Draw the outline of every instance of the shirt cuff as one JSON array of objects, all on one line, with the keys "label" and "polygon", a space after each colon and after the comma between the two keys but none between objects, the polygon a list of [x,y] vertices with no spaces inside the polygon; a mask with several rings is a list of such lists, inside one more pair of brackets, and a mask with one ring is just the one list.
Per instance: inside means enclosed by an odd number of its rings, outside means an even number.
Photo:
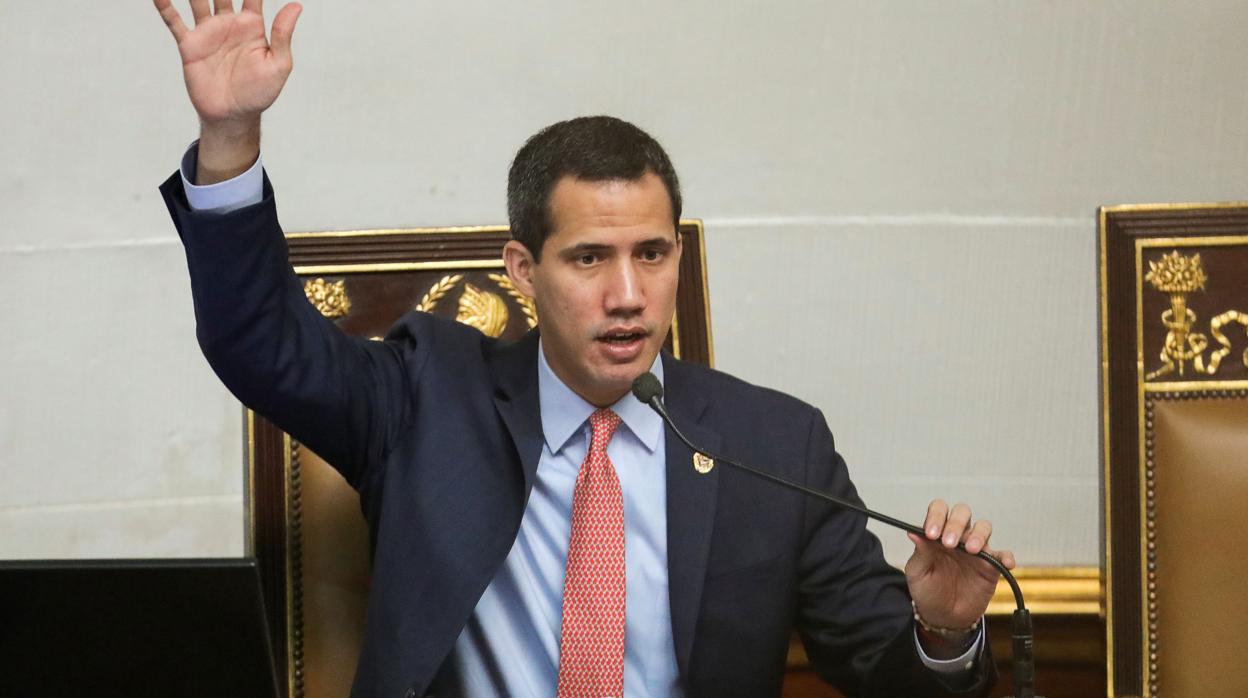
[{"label": "shirt cuff", "polygon": [[213,184],[200,186],[193,183],[193,175],[197,166],[198,148],[199,141],[195,140],[188,148],[181,161],[180,171],[187,200],[191,208],[198,212],[218,214],[225,214],[260,202],[263,197],[263,172],[262,159],[259,155],[249,169],[234,178]]},{"label": "shirt cuff", "polygon": [[914,638],[915,644],[920,658],[924,665],[933,671],[948,676],[962,675],[972,670],[983,648],[984,638],[984,624],[981,618],[976,638],[969,649],[959,657],[948,660],[939,660],[929,657],[925,652],[919,640],[916,627]]}]

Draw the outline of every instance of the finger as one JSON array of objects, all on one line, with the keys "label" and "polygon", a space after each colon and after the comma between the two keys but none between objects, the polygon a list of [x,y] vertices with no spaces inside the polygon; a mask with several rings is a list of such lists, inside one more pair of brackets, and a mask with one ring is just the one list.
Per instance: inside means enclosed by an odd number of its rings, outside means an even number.
[{"label": "finger", "polygon": [[233,12],[232,0],[214,0],[214,10],[216,14],[229,13]]},{"label": "finger", "polygon": [[963,533],[970,521],[972,510],[966,505],[959,502],[951,511],[946,521],[942,535],[942,544],[949,548],[955,547],[962,538]]},{"label": "finger", "polygon": [[1013,570],[1016,566],[1016,560],[1014,554],[1010,551],[996,551],[985,548],[986,551],[991,555],[996,558],[1008,569]]},{"label": "finger", "polygon": [[302,10],[302,6],[297,3],[289,3],[282,8],[274,18],[271,33],[271,49],[275,55],[287,65],[291,65],[293,61],[291,50],[292,37],[297,20]]},{"label": "finger", "polygon": [[208,0],[190,0],[192,12],[196,25],[205,20],[211,17],[211,12]]},{"label": "finger", "polygon": [[929,503],[924,526],[926,537],[931,540],[935,540],[939,538],[946,522],[948,511],[947,505],[943,500],[937,499]]},{"label": "finger", "polygon": [[980,520],[971,527],[964,536],[966,552],[977,553],[985,547],[990,538],[992,531],[992,526],[990,521],[986,520]]},{"label": "finger", "polygon": [[263,0],[244,0],[242,7],[243,12],[251,11],[263,15]]},{"label": "finger", "polygon": [[154,4],[161,16],[165,24],[172,34],[176,42],[180,43],[185,35],[189,32],[176,8],[172,6],[171,0],[154,0]]},{"label": "finger", "polygon": [[996,559],[1005,567],[1012,570],[1016,565],[1015,555],[1010,551],[1000,551],[985,547],[983,552]]}]

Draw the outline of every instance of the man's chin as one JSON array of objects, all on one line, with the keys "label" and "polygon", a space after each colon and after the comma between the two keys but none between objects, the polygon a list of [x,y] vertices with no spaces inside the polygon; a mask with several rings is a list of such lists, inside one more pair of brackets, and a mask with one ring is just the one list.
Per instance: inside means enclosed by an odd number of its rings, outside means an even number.
[{"label": "man's chin", "polygon": [[615,365],[599,373],[595,382],[594,390],[596,399],[591,401],[602,404],[613,404],[630,393],[633,381],[640,375],[647,372],[651,367],[653,359],[649,362],[644,362],[640,360],[623,365]]},{"label": "man's chin", "polygon": [[593,402],[600,404],[605,402],[613,403],[630,392],[633,381],[640,375],[649,372],[661,348],[661,344],[652,344],[647,340],[639,351],[628,352],[624,356],[608,351],[597,351],[590,372],[585,375],[592,384]]}]

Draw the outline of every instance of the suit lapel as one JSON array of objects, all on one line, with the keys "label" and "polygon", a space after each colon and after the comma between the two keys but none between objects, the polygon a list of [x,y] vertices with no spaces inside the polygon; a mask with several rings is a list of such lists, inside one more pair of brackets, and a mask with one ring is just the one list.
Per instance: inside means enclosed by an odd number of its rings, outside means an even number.
[{"label": "suit lapel", "polygon": [[[667,502],[668,576],[673,635],[679,670],[682,676],[689,677],[689,665],[709,551],[717,499],[719,467],[704,475],[693,469],[693,451],[665,428]],[[721,442],[719,435],[700,423],[708,403],[687,368],[664,352],[663,358],[666,404],[673,421],[693,443],[713,453],[717,451]]]},{"label": "suit lapel", "polygon": [[491,358],[495,387],[493,401],[515,444],[522,465],[526,498],[532,488],[544,441],[541,419],[537,373],[538,332],[534,329],[513,344],[501,346]]}]

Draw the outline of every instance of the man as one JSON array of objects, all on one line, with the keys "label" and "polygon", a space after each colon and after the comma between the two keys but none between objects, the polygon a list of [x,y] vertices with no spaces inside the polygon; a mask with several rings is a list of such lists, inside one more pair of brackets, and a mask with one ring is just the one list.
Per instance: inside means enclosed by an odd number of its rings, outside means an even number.
[{"label": "man", "polygon": [[[534,136],[518,153],[509,176],[508,199],[513,238],[503,250],[508,276],[538,306],[542,329],[507,347],[465,327],[412,312],[381,343],[349,339],[308,305],[288,263],[272,195],[258,163],[260,114],[276,99],[291,69],[291,37],[301,8],[293,3],[280,10],[266,41],[260,0],[246,0],[237,14],[228,0],[191,0],[196,29],[186,27],[170,0],[154,2],[179,45],[188,92],[201,120],[201,138],[162,190],[187,250],[201,347],[219,376],[240,399],[316,450],[359,490],[373,548],[373,578],[365,639],[353,692],[357,695],[530,695],[534,696],[775,695],[781,686],[789,631],[796,625],[821,676],[850,693],[876,696],[981,695],[994,677],[980,621],[997,581],[991,566],[950,549],[962,541],[971,552],[987,548],[992,526],[971,520],[969,507],[933,501],[904,577],[886,564],[863,519],[729,471],[698,475],[690,467],[693,452],[665,435],[658,418],[628,394],[634,377],[653,370],[665,384],[672,415],[697,441],[814,487],[857,499],[819,411],[792,398],[660,354],[675,309],[681,200],[675,172],[659,144],[631,124],[604,116],[563,121]],[[1011,568],[1012,554],[996,553]]]}]

